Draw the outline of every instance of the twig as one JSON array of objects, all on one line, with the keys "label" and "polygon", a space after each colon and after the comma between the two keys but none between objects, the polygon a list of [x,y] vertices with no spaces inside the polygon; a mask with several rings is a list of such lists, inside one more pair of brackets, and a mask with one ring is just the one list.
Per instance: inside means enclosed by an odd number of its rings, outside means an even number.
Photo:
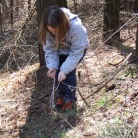
[{"label": "twig", "polygon": [[109,65],[113,66],[117,66],[126,59],[124,57],[122,60],[117,63],[113,63],[115,64],[109,62],[108,61]]},{"label": "twig", "polygon": [[88,104],[83,96],[80,91],[78,87],[78,92],[80,96],[84,102],[89,108],[91,106]]},{"label": "twig", "polygon": [[[20,35],[18,36],[17,41],[20,37],[22,33],[22,30],[23,30],[26,24],[28,23],[29,20],[31,19],[32,15],[34,14],[35,8],[32,9],[30,12],[28,16],[23,24],[21,28],[18,29],[17,32],[15,32],[13,35],[6,39],[5,41],[0,45],[1,48],[3,45],[6,45],[9,43],[13,40],[13,38],[15,38],[17,35]],[[35,7],[35,6],[32,6]],[[36,3],[36,2],[35,2]],[[34,5],[35,5],[35,4]]]},{"label": "twig", "polygon": [[[10,58],[13,54],[13,59],[17,65],[20,70],[20,67],[16,59],[16,57],[14,53],[16,53],[13,51],[17,51],[16,50],[18,46],[17,47],[17,42],[20,38],[26,25],[29,21],[33,15],[35,11],[35,3],[36,3],[35,1],[33,8],[30,12],[28,16],[25,21],[21,27],[22,28],[20,28],[11,36],[6,39],[0,46],[1,48],[4,44],[6,48],[7,43],[8,44],[12,42],[11,41],[15,38],[16,38],[15,41],[15,46],[16,46],[13,50],[8,47],[8,48],[11,52],[9,57],[8,57],[7,61],[4,66],[3,68],[5,68],[6,65],[8,69],[8,63],[10,59]],[[0,54],[1,56],[3,52],[4,54],[3,50]]]},{"label": "twig", "polygon": [[[133,129],[137,127],[138,125],[138,120],[136,120],[130,128],[130,130],[126,131],[126,132],[123,136],[123,138],[125,138],[129,137],[129,136]],[[137,130],[136,129],[136,131],[137,131]]]},{"label": "twig", "polygon": [[110,78],[107,82],[104,82],[106,83],[99,88],[93,93],[86,97],[85,99],[87,99],[96,93],[97,93],[111,81],[121,70],[125,65],[127,61],[130,57],[132,54],[131,52],[124,61],[122,65],[118,71],[114,74],[114,76]]},{"label": "twig", "polygon": [[100,109],[104,107],[110,102],[122,93],[126,90],[128,89],[128,85],[127,88],[120,92],[114,96],[109,100],[102,106],[101,105]]},{"label": "twig", "polygon": [[[2,100],[4,101],[0,101],[0,103],[4,103],[11,102],[25,102],[25,101],[13,100]],[[29,101],[30,101],[30,100],[29,99]]]},{"label": "twig", "polygon": [[105,104],[94,111],[92,117],[93,117],[96,112],[102,109],[110,102],[122,93],[126,90],[128,89],[128,85],[126,88],[117,94],[105,103]]},{"label": "twig", "polygon": [[84,59],[82,60],[87,59],[93,56],[96,51],[102,46],[104,45],[102,44],[104,44],[118,32],[125,26],[133,19],[136,18],[137,15],[135,15],[131,18],[124,24],[116,31],[111,35],[103,42],[92,52],[92,55],[82,58]]},{"label": "twig", "polygon": [[67,119],[63,117],[60,113],[55,110],[54,111],[63,119],[64,119],[65,122],[78,134],[78,131],[66,120]]}]

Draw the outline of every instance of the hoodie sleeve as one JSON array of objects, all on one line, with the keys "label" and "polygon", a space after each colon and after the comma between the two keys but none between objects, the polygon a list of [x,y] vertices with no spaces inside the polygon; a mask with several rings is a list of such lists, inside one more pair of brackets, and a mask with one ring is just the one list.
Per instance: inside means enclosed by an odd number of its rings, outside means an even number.
[{"label": "hoodie sleeve", "polygon": [[82,57],[83,57],[84,51],[88,45],[89,42],[88,41],[86,30],[80,22],[76,22],[73,26],[70,32],[71,34],[71,40],[70,51],[68,56],[64,63],[62,65],[60,69],[62,71],[66,74],[68,74],[75,69],[79,62]]},{"label": "hoodie sleeve", "polygon": [[56,49],[53,45],[53,42],[48,38],[46,39],[46,43],[43,47],[44,52],[45,50],[45,57],[46,65],[48,69],[54,69],[52,68],[57,69],[58,69],[59,63],[59,58],[58,53]]}]

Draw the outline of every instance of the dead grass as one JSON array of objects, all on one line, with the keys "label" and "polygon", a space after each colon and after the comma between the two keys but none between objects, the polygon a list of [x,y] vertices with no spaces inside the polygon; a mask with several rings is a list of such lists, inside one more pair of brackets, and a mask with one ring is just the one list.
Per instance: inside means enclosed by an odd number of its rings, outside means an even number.
[{"label": "dead grass", "polygon": [[[78,94],[77,111],[73,112],[65,113],[59,112],[60,116],[57,111],[50,115],[47,111],[49,104],[49,97],[52,90],[52,81],[47,78],[43,79],[36,87],[36,77],[38,67],[38,63],[33,65],[29,67],[14,73],[10,74],[5,78],[0,79],[1,88],[0,99],[0,109],[1,117],[0,121],[1,127],[1,137],[18,137],[25,138],[34,137],[38,138],[49,137],[53,137],[57,138],[63,137],[67,138],[68,137],[93,137],[97,138],[105,136],[112,137],[116,135],[120,136],[124,134],[128,135],[131,127],[136,123],[138,115],[137,98],[137,93],[132,99],[131,96],[134,92],[138,90],[138,86],[137,73],[134,74],[132,79],[127,72],[129,67],[127,66],[121,70],[121,71],[110,84],[115,84],[115,88],[111,90],[106,91],[106,87],[88,99],[86,99],[90,107],[88,108],[82,100]],[[105,80],[111,77],[117,70],[121,64],[116,67],[109,65],[109,58],[113,57],[110,62],[115,63],[119,61],[126,56],[122,55],[119,55],[117,60],[115,55],[119,54],[117,48],[109,48],[103,45],[93,57],[85,60],[78,66],[78,71],[81,71],[80,75],[79,86],[80,91],[85,98],[103,84],[104,85]],[[124,122],[129,125],[125,130],[124,133],[120,125]],[[135,132],[137,125],[130,131],[134,131],[136,137],[138,132]],[[64,119],[65,119],[71,124],[72,128],[70,127]],[[88,51],[87,56],[92,52]],[[134,67],[134,65],[130,65],[128,66]],[[116,129],[120,126],[120,130]],[[45,83],[41,84],[43,80]]]},{"label": "dead grass", "polygon": [[[17,53],[23,51],[19,59],[24,62],[22,67],[16,71],[11,69],[9,72],[2,70],[0,80],[0,138],[118,138],[137,138],[138,136],[138,72],[138,63],[136,57],[131,57],[123,68],[108,84],[95,94],[86,99],[91,94],[99,88],[104,85],[106,81],[112,77],[118,70],[121,67],[124,60],[130,52],[134,53],[135,45],[135,35],[136,29],[134,24],[129,24],[130,28],[125,28],[121,30],[121,42],[117,40],[114,40],[112,45],[102,45],[93,55],[92,51],[97,48],[97,46],[101,44],[102,38],[102,13],[100,9],[98,13],[96,9],[89,9],[93,11],[93,14],[85,16],[86,12],[85,12],[88,5],[81,5],[77,12],[82,11],[80,15],[89,32],[90,44],[90,48],[87,53],[84,60],[79,65],[77,69],[78,84],[79,90],[89,105],[88,108],[77,92],[78,101],[77,102],[77,111],[66,112],[66,113],[54,110],[52,114],[49,113],[50,97],[52,90],[53,81],[45,76],[47,69],[44,67],[39,69],[38,59],[37,54],[37,50],[35,46],[38,43],[32,40],[33,33],[27,33],[32,31],[28,26],[27,30],[23,34],[23,38],[19,39],[18,44]],[[13,45],[12,49],[16,48]],[[94,3],[92,3],[92,4],[94,8]],[[21,62],[17,62],[21,65]],[[26,45],[30,42],[28,46]]]}]

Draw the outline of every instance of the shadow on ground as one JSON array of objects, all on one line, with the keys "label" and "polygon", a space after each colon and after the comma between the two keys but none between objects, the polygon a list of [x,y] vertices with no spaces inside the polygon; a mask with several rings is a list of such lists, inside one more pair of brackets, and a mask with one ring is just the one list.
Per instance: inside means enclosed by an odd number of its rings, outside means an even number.
[{"label": "shadow on ground", "polygon": [[136,49],[135,48],[128,45],[124,45],[123,43],[128,40],[133,38],[130,37],[132,36],[128,37],[129,38],[125,40],[121,39],[116,39],[118,38],[114,37],[106,42],[107,45],[112,46],[108,48],[116,48],[121,54],[126,56],[130,54],[128,53],[132,53],[131,57],[128,59],[128,64],[133,64],[134,65],[137,72],[138,72],[138,56],[136,54]]},{"label": "shadow on ground", "polygon": [[[82,112],[80,111],[75,112],[75,111],[63,113],[64,112],[53,112],[52,114],[48,113],[49,106],[50,104],[49,99],[50,101],[50,94],[52,91],[52,86],[53,84],[51,79],[47,78],[44,77],[46,72],[46,68],[44,68],[37,71],[37,76],[39,76],[37,79],[37,85],[35,89],[32,93],[30,106],[28,110],[28,113],[26,118],[26,122],[20,129],[20,133],[19,137],[22,138],[61,138],[65,133],[67,131],[71,128],[72,130],[71,125],[73,128],[79,121],[79,119],[76,114],[77,113]],[[67,124],[64,118],[68,121],[71,126],[70,126]]]}]

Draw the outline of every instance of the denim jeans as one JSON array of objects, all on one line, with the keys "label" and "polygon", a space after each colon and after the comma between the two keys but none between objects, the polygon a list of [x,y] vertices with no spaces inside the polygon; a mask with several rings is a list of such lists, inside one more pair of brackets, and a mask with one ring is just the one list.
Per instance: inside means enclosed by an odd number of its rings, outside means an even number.
[{"label": "denim jeans", "polygon": [[[76,87],[77,83],[76,76],[76,68],[68,74],[67,73],[66,78],[63,82],[63,83],[61,82],[58,88],[58,94],[60,98],[63,98],[65,103],[70,102],[68,101],[75,102],[77,101],[76,94]],[[59,66],[58,70],[56,74],[56,86],[58,83],[58,73],[59,75],[61,65],[63,64],[68,56],[64,55],[59,55]],[[80,63],[84,56],[86,52],[86,51],[85,49],[83,57],[80,59],[79,63]],[[65,85],[66,83],[68,85]],[[65,84],[63,84],[64,82]]]}]

